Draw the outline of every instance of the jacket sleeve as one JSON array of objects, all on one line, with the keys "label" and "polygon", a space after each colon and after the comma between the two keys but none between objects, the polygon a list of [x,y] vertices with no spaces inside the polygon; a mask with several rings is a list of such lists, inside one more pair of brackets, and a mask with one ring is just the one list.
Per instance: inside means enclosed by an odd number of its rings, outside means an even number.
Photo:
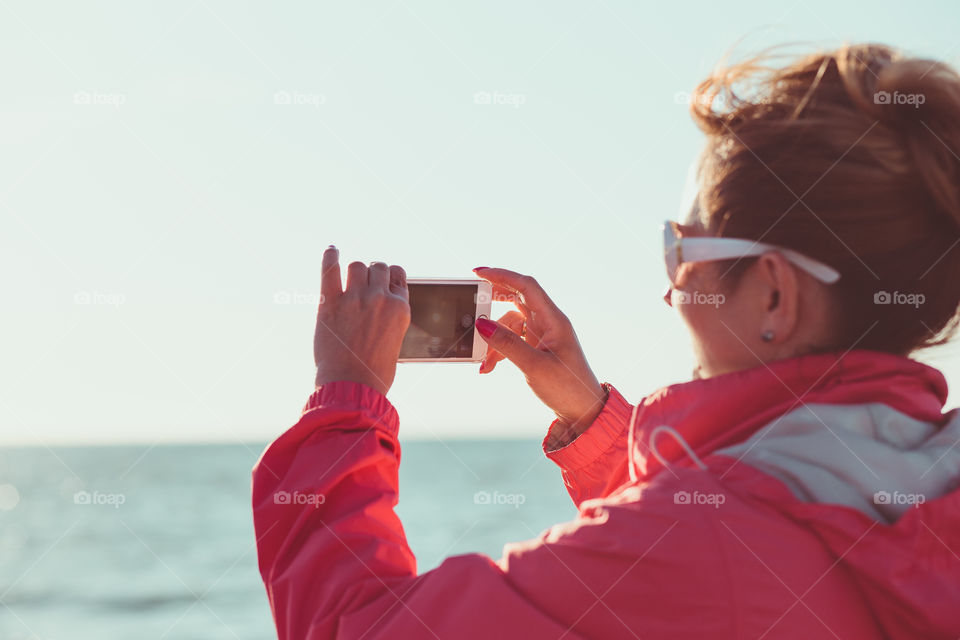
[{"label": "jacket sleeve", "polygon": [[252,501],[260,571],[264,581],[280,640],[348,638],[561,637],[580,637],[569,632],[570,622],[554,619],[516,588],[500,564],[478,553],[450,558],[437,568],[418,577],[415,560],[393,508],[398,503],[398,468],[401,450],[397,439],[398,419],[395,409],[383,395],[363,384],[341,381],[325,384],[311,395],[300,421],[266,449],[253,471]]},{"label": "jacket sleeve", "polygon": [[627,430],[633,408],[613,386],[608,384],[609,394],[602,410],[593,423],[577,438],[559,449],[551,450],[549,446],[554,430],[561,426],[557,420],[552,423],[543,442],[544,453],[561,468],[561,473],[569,494],[578,508],[584,500],[606,497],[629,480],[627,453]]},{"label": "jacket sleeve", "polygon": [[[715,511],[675,505],[674,486],[627,487],[617,495],[581,505],[577,519],[553,526],[535,539],[506,545],[498,562],[478,553],[451,557],[431,571],[417,575],[415,561],[393,507],[397,504],[399,452],[397,412],[383,395],[364,385],[343,381],[325,384],[311,396],[300,421],[267,448],[253,471],[253,512],[259,563],[280,640],[487,639],[518,640],[604,638],[675,638],[680,619],[689,637],[729,637],[732,610],[729,594],[722,548],[703,544],[716,529],[705,527],[704,515],[716,520]],[[696,571],[698,580],[686,579]]]}]

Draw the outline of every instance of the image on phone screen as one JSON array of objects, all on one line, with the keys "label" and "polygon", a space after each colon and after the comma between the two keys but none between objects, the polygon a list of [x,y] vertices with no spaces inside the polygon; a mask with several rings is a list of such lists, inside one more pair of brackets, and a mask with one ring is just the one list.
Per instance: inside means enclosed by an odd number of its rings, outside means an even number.
[{"label": "image on phone screen", "polygon": [[489,313],[489,303],[483,308],[478,310],[478,301],[482,302],[479,283],[420,283],[408,281],[411,321],[402,343],[400,353],[400,360],[475,360],[475,352],[478,346],[482,348],[482,341],[475,337],[474,321],[480,312],[485,316]]}]

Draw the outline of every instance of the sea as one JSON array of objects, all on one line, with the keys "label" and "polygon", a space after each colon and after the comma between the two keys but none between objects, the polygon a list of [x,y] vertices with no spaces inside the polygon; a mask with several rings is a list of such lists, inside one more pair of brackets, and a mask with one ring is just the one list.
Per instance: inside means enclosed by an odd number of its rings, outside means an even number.
[{"label": "sea", "polygon": [[[276,636],[264,588],[258,572],[250,503],[250,470],[267,443],[219,445],[163,445],[0,448],[0,640],[267,640]],[[544,457],[537,440],[401,441],[400,500],[397,509],[421,572],[428,571],[450,555],[477,552],[499,557],[505,543],[533,538],[553,524],[573,518],[576,513],[556,466]]]}]

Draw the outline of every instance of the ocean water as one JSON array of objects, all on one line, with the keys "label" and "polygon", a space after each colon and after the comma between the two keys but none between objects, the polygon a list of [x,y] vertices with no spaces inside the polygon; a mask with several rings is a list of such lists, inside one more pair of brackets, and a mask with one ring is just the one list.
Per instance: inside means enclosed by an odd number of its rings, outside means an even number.
[{"label": "ocean water", "polygon": [[[0,450],[0,640],[267,639],[275,636],[266,597],[257,569],[249,496],[251,468],[265,443],[242,445],[184,445],[53,448],[12,448]],[[421,572],[431,569],[446,556],[476,551],[498,557],[505,542],[532,538],[552,524],[572,518],[576,514],[554,464],[545,459],[537,441],[402,441],[401,488],[398,510]]]}]

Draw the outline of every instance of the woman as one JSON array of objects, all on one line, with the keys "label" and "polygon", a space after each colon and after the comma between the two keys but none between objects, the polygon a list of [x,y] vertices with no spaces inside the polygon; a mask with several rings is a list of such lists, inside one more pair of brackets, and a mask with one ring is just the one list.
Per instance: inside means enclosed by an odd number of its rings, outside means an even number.
[{"label": "woman", "polygon": [[253,502],[260,563],[280,638],[957,638],[960,623],[960,415],[942,412],[948,391],[942,374],[907,357],[918,349],[945,341],[956,327],[960,281],[960,75],[941,63],[905,58],[885,46],[849,46],[771,67],[761,58],[720,70],[698,87],[691,112],[709,139],[699,165],[699,199],[685,224],[666,223],[663,248],[671,287],[664,299],[676,308],[691,334],[698,366],[693,381],[661,388],[632,406],[610,384],[600,385],[584,358],[570,322],[532,278],[501,269],[478,268],[499,294],[519,294],[518,309],[497,322],[476,321],[491,350],[482,373],[506,357],[522,370],[535,394],[558,415],[544,441],[545,454],[558,464],[580,515],[530,541],[507,545],[498,561],[477,554],[452,557],[420,576],[397,516],[398,416],[386,397],[409,316],[404,271],[395,265],[350,263],[342,290],[337,251],[325,250],[315,349],[317,384],[298,423],[268,447],[253,473]]}]

